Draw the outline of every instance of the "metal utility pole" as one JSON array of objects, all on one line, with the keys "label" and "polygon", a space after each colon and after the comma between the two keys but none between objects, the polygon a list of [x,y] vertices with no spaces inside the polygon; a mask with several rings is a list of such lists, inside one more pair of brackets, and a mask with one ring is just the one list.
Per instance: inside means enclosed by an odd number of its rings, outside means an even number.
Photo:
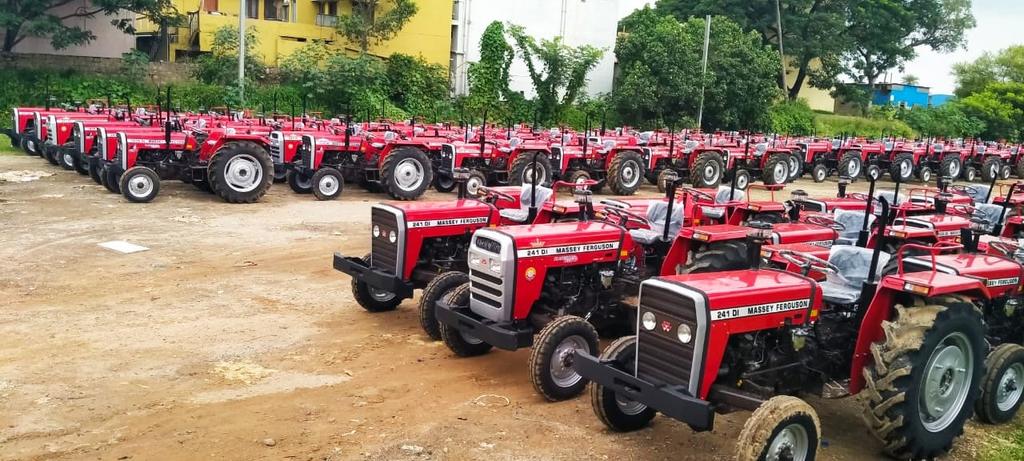
[{"label": "metal utility pole", "polygon": [[697,129],[700,130],[702,126],[702,120],[704,104],[706,77],[710,38],[711,24],[711,15],[707,15],[705,19],[706,24],[704,42],[702,65],[701,93],[698,117],[698,124]]},{"label": "metal utility pole", "polygon": [[240,0],[239,29],[239,53],[238,74],[239,96],[244,106],[245,92],[245,66],[246,44],[246,27],[247,5],[247,0]]},{"label": "metal utility pole", "polygon": [[781,83],[783,90],[788,92],[788,86],[786,82],[786,59],[783,48],[783,33],[780,0],[776,0],[777,27],[778,45],[780,55],[781,69]]}]

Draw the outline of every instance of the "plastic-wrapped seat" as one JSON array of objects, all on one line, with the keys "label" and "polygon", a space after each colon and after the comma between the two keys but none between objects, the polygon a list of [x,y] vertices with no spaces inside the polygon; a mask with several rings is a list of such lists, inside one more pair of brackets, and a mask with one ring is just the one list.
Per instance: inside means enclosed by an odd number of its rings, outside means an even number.
[{"label": "plastic-wrapped seat", "polygon": [[985,222],[985,228],[986,232],[991,232],[997,224],[1003,224],[1007,217],[1003,206],[995,204],[988,204],[982,203],[974,206],[973,218],[977,218]]},{"label": "plastic-wrapped seat", "polygon": [[[834,220],[843,226],[843,230],[839,231],[839,235],[836,241],[837,245],[854,245],[858,238],[860,229],[862,228],[865,215],[864,211],[836,209],[834,213]],[[868,217],[868,228],[870,229],[876,218],[873,214]]]},{"label": "plastic-wrapped seat", "polygon": [[971,185],[964,188],[965,193],[970,197],[975,204],[983,204],[987,202],[988,196],[991,188],[987,185]]},{"label": "plastic-wrapped seat", "polygon": [[[730,190],[732,193],[732,201],[739,201],[745,199],[745,192],[738,189],[731,191],[731,187],[722,185],[718,187],[715,197],[715,203],[718,204],[728,203],[730,200]],[[726,209],[723,207],[719,207],[703,206],[701,210],[704,216],[715,219],[723,219]]]},{"label": "plastic-wrapped seat", "polygon": [[647,211],[646,217],[650,225],[650,229],[636,229],[630,230],[630,235],[635,242],[645,245],[651,245],[660,239],[664,235],[664,231],[666,224],[666,220],[669,227],[669,238],[673,238],[678,233],[682,226],[683,220],[683,204],[677,201],[673,206],[673,214],[670,219],[667,219],[668,207],[668,202],[659,200],[650,202]]},{"label": "plastic-wrapped seat", "polygon": [[[506,209],[500,210],[500,216],[509,220],[520,224],[525,223],[529,215],[529,209],[533,203],[534,197],[533,191],[534,187],[532,184],[524,184],[521,189],[521,196],[520,200],[521,204],[519,209]],[[553,192],[552,189],[538,185],[536,186],[535,201],[538,208],[546,201],[550,198]]]},{"label": "plastic-wrapped seat", "polygon": [[[827,280],[819,284],[822,290],[823,299],[826,303],[847,305],[856,303],[859,299],[862,288],[868,276],[873,250],[849,245],[835,245],[830,248],[828,262],[838,268],[838,274],[827,273]],[[890,254],[881,251],[877,265],[876,278],[881,276],[881,270],[889,262]]]}]

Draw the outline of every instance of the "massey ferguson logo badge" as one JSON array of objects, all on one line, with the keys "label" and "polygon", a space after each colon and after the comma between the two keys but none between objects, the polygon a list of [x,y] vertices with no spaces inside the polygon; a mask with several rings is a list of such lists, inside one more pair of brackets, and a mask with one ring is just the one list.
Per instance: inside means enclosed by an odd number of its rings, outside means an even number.
[{"label": "massey ferguson logo badge", "polygon": [[672,326],[670,322],[666,320],[663,320],[661,324],[661,330],[667,333],[671,331]]},{"label": "massey ferguson logo badge", "polygon": [[413,221],[409,222],[409,227],[413,228],[436,227],[466,225],[485,224],[489,221],[487,217],[474,217],[470,218],[463,218],[439,220]]},{"label": "massey ferguson logo badge", "polygon": [[538,239],[535,239],[535,240],[529,243],[532,249],[533,248],[539,248],[543,247],[545,242],[542,241]]},{"label": "massey ferguson logo badge", "polygon": [[1015,277],[1010,278],[992,279],[987,281],[986,284],[989,287],[999,287],[1004,286],[1015,285],[1019,283],[1019,278]]},{"label": "massey ferguson logo badge", "polygon": [[615,250],[619,248],[619,242],[617,241],[599,243],[571,245],[551,247],[536,247],[528,249],[518,250],[517,253],[518,257],[534,257],[554,255],[566,255],[589,252],[595,252]]}]

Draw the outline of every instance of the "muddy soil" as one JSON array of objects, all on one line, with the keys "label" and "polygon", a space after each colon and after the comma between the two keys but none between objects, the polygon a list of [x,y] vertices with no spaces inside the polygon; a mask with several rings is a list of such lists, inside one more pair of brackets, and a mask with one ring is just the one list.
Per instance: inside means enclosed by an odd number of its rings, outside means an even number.
[{"label": "muddy soil", "polygon": [[[391,313],[369,314],[352,301],[348,277],[331,269],[332,252],[358,256],[368,252],[369,206],[384,197],[349,187],[338,202],[318,202],[278,184],[256,205],[231,205],[182,183],[167,181],[153,204],[131,204],[76,173],[57,169],[37,158],[5,154],[0,157],[0,173],[21,170],[53,173],[28,182],[0,182],[0,413],[0,459],[383,459],[639,459],[728,460],[749,412],[721,416],[712,433],[696,434],[683,424],[658,416],[651,428],[628,434],[609,433],[592,413],[587,397],[555,404],[546,402],[532,390],[526,365],[529,351],[492,353],[473,359],[457,359],[442,344],[429,341],[418,325],[415,298]],[[859,403],[852,399],[826,401],[811,399],[823,425],[822,459],[855,460],[877,458],[881,448],[861,424]],[[950,459],[973,459],[995,433],[974,424]],[[145,246],[149,250],[125,255],[97,245],[115,239]],[[834,193],[835,183],[802,182],[797,186],[819,194]],[[430,192],[425,200],[445,200],[452,196]],[[657,196],[657,190],[646,184],[642,194]]]}]

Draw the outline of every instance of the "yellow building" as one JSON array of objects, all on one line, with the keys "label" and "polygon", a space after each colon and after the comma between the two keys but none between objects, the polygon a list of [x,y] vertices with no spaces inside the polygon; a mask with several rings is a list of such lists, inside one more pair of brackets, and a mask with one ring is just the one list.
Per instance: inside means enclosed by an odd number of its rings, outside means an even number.
[{"label": "yellow building", "polygon": [[[809,75],[803,82],[798,98],[805,100],[812,110],[828,112],[834,112],[835,100],[831,95],[831,89],[824,89],[813,87],[810,83]],[[786,57],[786,80],[787,88],[792,88],[796,80],[798,69],[794,64],[792,58]],[[811,61],[810,67],[813,69],[819,68],[821,64],[817,58]]]},{"label": "yellow building", "polygon": [[[277,66],[280,60],[311,40],[323,40],[331,44],[358,53],[358,45],[349,42],[334,30],[339,15],[350,14],[354,0],[246,0],[246,28],[254,28],[259,40],[258,51],[268,66]],[[173,0],[178,10],[187,16],[187,24],[163,33],[158,25],[141,21],[137,24],[140,48],[145,49],[155,41],[165,50],[164,57],[170,61],[210,51],[215,31],[224,26],[238,27],[241,0]],[[428,62],[447,65],[450,59],[453,9],[453,0],[415,0],[419,10],[393,39],[370,47],[371,54],[383,57],[398,52],[414,56],[421,56]],[[390,8],[389,1],[382,1],[382,8]]]}]

